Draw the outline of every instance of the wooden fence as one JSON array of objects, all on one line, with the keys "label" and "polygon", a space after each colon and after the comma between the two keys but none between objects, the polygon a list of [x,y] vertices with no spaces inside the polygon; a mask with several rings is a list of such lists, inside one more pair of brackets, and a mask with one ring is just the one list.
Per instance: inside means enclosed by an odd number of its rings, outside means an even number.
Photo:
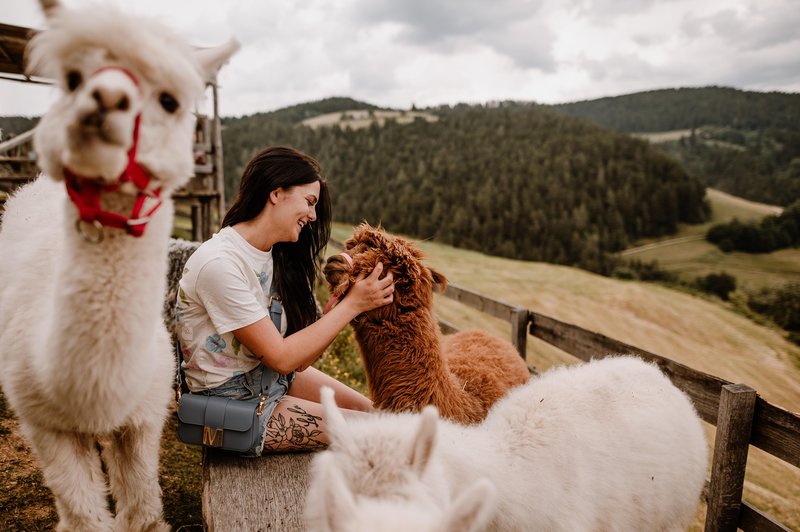
[{"label": "wooden fence", "polygon": [[[703,420],[717,427],[713,454],[711,475],[706,491],[708,508],[705,526],[706,531],[726,531],[740,529],[747,531],[786,531],[790,530],[770,516],[741,500],[748,450],[752,445],[800,469],[800,416],[770,403],[758,396],[756,391],[743,384],[735,384],[597,333],[480,294],[454,285],[447,285],[444,296],[511,323],[511,339],[523,358],[526,358],[527,334],[534,336],[584,361],[620,354],[632,354],[658,365],[674,384],[689,396]],[[443,321],[442,330],[451,333],[456,327]]]}]

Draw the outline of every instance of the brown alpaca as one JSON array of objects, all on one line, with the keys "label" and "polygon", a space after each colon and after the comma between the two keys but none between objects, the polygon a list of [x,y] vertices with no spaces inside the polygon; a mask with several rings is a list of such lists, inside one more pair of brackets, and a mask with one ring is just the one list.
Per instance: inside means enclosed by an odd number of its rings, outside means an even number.
[{"label": "brown alpaca", "polygon": [[377,408],[396,412],[418,411],[430,403],[438,408],[442,416],[463,423],[476,423],[483,420],[491,406],[511,388],[526,382],[531,374],[512,344],[478,330],[461,332],[442,337],[433,310],[433,290],[435,282],[445,286],[446,277],[422,264],[423,254],[413,243],[362,223],[345,243],[345,252],[352,262],[342,255],[331,256],[323,270],[332,293],[341,292],[362,272],[369,274],[378,262],[382,263],[385,271],[391,272],[395,281],[394,303],[360,314],[352,323],[365,365],[372,399]]}]

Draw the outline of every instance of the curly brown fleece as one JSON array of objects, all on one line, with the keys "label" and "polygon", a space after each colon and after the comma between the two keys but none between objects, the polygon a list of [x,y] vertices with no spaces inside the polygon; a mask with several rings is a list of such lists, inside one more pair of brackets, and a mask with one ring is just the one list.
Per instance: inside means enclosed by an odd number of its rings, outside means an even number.
[{"label": "curly brown fleece", "polygon": [[423,254],[413,243],[362,223],[345,243],[345,252],[353,259],[353,267],[340,255],[329,257],[323,272],[332,293],[342,290],[362,272],[369,273],[379,261],[395,280],[394,303],[359,315],[352,323],[366,368],[370,392],[376,408],[392,411],[418,411],[428,404],[436,405],[442,416],[463,423],[477,423],[484,419],[490,407],[512,387],[525,383],[530,375],[527,367],[512,344],[479,330],[465,331],[442,337],[433,310],[433,284],[446,285],[446,277],[422,264]]}]

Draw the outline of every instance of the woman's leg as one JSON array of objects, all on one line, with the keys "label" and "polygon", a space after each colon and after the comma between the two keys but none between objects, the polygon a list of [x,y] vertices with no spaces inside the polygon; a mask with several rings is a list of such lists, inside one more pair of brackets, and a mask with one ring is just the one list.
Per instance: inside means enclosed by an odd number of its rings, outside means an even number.
[{"label": "woman's leg", "polygon": [[[320,403],[285,394],[275,407],[267,425],[263,449],[263,453],[303,450],[314,450],[327,446],[330,442],[324,410]],[[362,416],[367,414],[360,411],[341,409],[342,414],[346,417]]]},{"label": "woman's leg", "polygon": [[288,395],[317,403],[321,402],[320,392],[321,386],[327,386],[333,389],[337,405],[343,409],[369,412],[374,410],[370,400],[356,391],[315,368],[310,367],[305,370],[297,373],[288,391]]}]

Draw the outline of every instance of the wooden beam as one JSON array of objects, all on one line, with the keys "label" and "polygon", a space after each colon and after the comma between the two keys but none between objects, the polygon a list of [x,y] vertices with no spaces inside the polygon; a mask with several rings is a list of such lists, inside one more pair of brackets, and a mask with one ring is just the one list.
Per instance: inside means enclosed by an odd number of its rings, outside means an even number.
[{"label": "wooden beam", "polygon": [[791,530],[775,520],[772,516],[761,511],[745,502],[742,501],[739,524],[739,528],[747,532],[791,532]]},{"label": "wooden beam", "polygon": [[497,300],[489,298],[471,290],[453,285],[448,284],[444,294],[447,297],[463,303],[470,307],[481,311],[496,317],[510,322],[513,314],[519,307]]},{"label": "wooden beam", "polygon": [[219,452],[205,451],[204,456],[202,505],[205,525],[208,532],[248,532],[258,530],[288,532],[301,532],[305,530],[303,514],[304,502],[309,479],[308,468],[314,452],[274,454],[259,458],[244,458]]},{"label": "wooden beam", "polygon": [[735,532],[739,525],[741,502],[750,437],[756,398],[756,391],[744,384],[729,384],[722,387],[708,498],[708,506],[705,527],[705,532]]},{"label": "wooden beam", "polygon": [[518,351],[523,360],[527,361],[527,341],[529,314],[528,310],[523,308],[517,308],[512,312],[511,319],[511,341]]}]

